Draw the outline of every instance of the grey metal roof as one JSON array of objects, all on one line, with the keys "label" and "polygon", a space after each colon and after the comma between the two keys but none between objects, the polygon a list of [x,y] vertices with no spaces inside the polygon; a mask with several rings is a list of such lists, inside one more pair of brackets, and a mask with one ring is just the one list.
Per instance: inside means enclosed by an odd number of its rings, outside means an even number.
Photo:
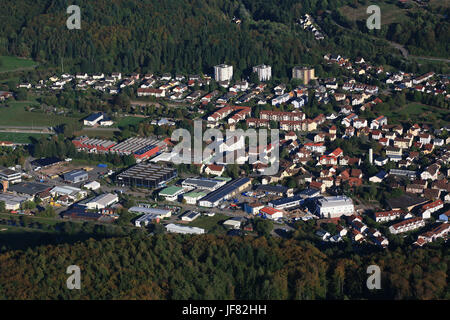
[{"label": "grey metal roof", "polygon": [[215,187],[220,184],[224,182],[222,181],[221,181],[210,179],[190,178],[183,180],[183,184],[189,185],[193,185],[197,187],[198,188],[210,189]]},{"label": "grey metal roof", "polygon": [[210,203],[214,203],[222,199],[227,195],[231,193],[238,188],[247,183],[251,180],[247,177],[243,177],[232,181],[218,189],[212,192],[200,200],[201,201],[209,201]]}]

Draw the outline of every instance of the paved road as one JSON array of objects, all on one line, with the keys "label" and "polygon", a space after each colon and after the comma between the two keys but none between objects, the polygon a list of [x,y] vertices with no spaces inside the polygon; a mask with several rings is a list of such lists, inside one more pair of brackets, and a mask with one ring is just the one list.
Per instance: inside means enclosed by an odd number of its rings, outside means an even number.
[{"label": "paved road", "polygon": [[118,128],[112,127],[83,127],[83,130],[86,131],[111,131],[116,132],[122,131]]},{"label": "paved road", "polygon": [[398,49],[401,53],[404,58],[408,59],[409,57],[433,61],[439,61],[443,62],[450,63],[450,59],[440,58],[434,57],[430,57],[420,56],[410,55],[407,49],[402,45],[398,43],[390,41],[388,41],[389,44],[394,47]]},{"label": "paved road", "polygon": [[28,133],[47,134],[55,134],[54,130],[49,127],[41,126],[14,126],[0,125],[0,132],[5,132],[24,133]]}]

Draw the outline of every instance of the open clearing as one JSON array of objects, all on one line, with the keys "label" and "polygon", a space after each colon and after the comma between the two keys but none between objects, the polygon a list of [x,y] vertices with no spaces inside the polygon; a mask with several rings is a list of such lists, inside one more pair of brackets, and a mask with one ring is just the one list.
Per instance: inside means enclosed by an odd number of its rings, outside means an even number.
[{"label": "open clearing", "polygon": [[205,216],[203,215],[188,224],[189,226],[202,228],[206,230],[207,231],[219,231],[219,233],[223,233],[227,230],[222,226],[222,222],[230,218],[230,217],[227,216],[219,213],[216,213],[213,217]]},{"label": "open clearing", "polygon": [[437,107],[425,105],[420,103],[410,103],[399,109],[390,111],[385,113],[385,116],[392,119],[406,120],[407,119],[411,120],[415,122],[425,122],[429,123],[433,121],[436,121],[441,124],[445,124],[447,120],[446,119],[448,116],[448,110],[442,109]]},{"label": "open clearing", "polygon": [[33,140],[39,140],[43,137],[48,137],[49,135],[48,134],[28,133],[5,132],[4,132],[0,132],[0,141],[8,141],[16,143],[23,143],[28,144],[33,143]]},{"label": "open clearing", "polygon": [[8,103],[9,107],[0,107],[0,125],[17,126],[55,126],[60,125],[66,123],[75,123],[79,121],[79,118],[68,117],[60,115],[50,114],[41,113],[37,112],[26,111],[24,107],[36,105],[38,102],[28,101],[12,101]]},{"label": "open clearing", "polygon": [[38,65],[37,64],[37,63],[31,60],[22,58],[7,56],[0,56],[0,72],[5,72],[18,71],[22,70],[31,69]]},{"label": "open clearing", "polygon": [[[394,4],[382,3],[376,3],[380,7],[381,15],[381,25],[389,24],[397,22],[401,22],[408,19],[407,12],[417,8],[409,9],[403,9]],[[349,6],[344,6],[338,10],[345,16],[345,17],[352,21],[364,20],[368,18],[370,15],[366,13],[367,6],[360,5],[356,8]]]}]

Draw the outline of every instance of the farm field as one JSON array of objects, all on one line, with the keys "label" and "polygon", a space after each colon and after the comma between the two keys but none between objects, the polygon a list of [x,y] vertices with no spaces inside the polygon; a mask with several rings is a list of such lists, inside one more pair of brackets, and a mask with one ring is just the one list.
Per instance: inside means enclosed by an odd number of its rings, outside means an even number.
[{"label": "farm field", "polygon": [[38,140],[42,138],[43,137],[47,137],[50,135],[46,134],[23,133],[9,132],[0,132],[0,141],[8,141],[16,143],[27,143],[25,144],[33,143],[33,140]]},{"label": "farm field", "polygon": [[0,56],[0,72],[7,72],[19,70],[30,69],[31,69],[38,64],[37,63],[33,61],[28,59],[24,59],[16,57],[6,56]]},{"label": "farm field", "polygon": [[24,107],[31,106],[36,103],[32,101],[12,101],[8,103],[9,107],[4,107],[0,108],[0,125],[9,126],[43,126],[47,127],[60,125],[66,123],[76,123],[80,119],[58,115],[26,111]]}]

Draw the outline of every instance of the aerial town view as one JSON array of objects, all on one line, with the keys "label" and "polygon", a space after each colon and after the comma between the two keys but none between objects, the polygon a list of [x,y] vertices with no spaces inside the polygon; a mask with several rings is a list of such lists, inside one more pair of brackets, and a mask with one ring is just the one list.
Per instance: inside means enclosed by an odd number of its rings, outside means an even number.
[{"label": "aerial town view", "polygon": [[[2,2],[0,37],[0,300],[227,300],[252,301],[260,307],[247,309],[249,314],[268,316],[271,307],[257,300],[449,300],[450,161],[450,1],[444,0],[170,0],[64,1],[18,0]],[[173,311],[177,318],[218,317],[248,314],[244,305],[229,305],[222,310],[185,304]]]}]

